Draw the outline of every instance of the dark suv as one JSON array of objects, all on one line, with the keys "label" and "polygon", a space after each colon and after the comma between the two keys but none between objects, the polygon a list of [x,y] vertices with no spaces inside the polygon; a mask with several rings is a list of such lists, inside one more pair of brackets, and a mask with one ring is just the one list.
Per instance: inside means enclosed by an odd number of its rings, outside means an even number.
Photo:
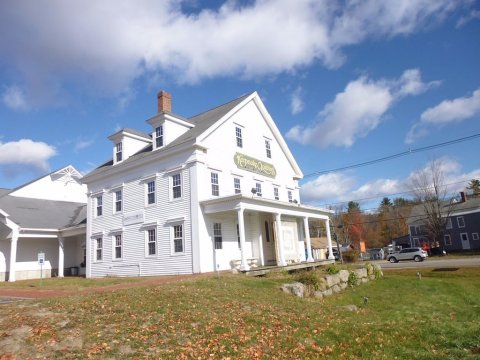
[{"label": "dark suv", "polygon": [[399,252],[394,253],[387,256],[387,261],[392,262],[390,263],[395,263],[401,260],[413,260],[417,262],[420,262],[426,259],[428,256],[427,252],[423,250],[424,249],[417,247],[413,247],[415,248],[405,248],[403,249]]}]

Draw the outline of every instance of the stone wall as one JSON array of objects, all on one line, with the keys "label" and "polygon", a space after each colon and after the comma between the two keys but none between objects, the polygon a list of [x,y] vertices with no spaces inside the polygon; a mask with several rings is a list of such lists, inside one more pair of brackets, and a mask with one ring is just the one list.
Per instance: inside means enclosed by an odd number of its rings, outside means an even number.
[{"label": "stone wall", "polygon": [[313,285],[305,285],[300,282],[291,283],[282,285],[281,288],[282,292],[290,293],[298,297],[315,296],[313,297],[322,298],[327,297],[333,294],[338,293],[350,286],[356,286],[383,276],[383,274],[379,265],[366,264],[365,267],[349,271],[350,270],[340,270],[337,274],[327,275],[319,278],[317,284]]}]

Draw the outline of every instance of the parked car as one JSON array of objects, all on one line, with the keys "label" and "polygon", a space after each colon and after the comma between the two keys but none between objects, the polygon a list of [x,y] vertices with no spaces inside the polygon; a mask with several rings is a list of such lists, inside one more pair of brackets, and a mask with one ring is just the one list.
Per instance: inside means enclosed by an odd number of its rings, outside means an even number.
[{"label": "parked car", "polygon": [[401,260],[413,260],[417,262],[420,262],[424,260],[428,257],[428,255],[426,251],[419,247],[415,247],[411,248],[405,248],[396,253],[390,254],[387,257],[387,261],[392,262],[390,263],[395,263]]}]

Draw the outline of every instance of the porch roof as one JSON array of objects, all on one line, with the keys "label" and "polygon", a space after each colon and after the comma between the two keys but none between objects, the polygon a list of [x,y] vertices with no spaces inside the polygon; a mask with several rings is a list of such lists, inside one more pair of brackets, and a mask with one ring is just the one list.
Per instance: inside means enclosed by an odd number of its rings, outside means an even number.
[{"label": "porch roof", "polygon": [[200,201],[201,206],[204,208],[205,213],[210,214],[237,210],[242,209],[261,212],[272,213],[300,217],[306,217],[327,220],[333,212],[332,210],[324,209],[301,204],[290,203],[281,201],[261,198],[257,196],[246,196],[243,194],[235,194],[237,195],[226,196]]}]

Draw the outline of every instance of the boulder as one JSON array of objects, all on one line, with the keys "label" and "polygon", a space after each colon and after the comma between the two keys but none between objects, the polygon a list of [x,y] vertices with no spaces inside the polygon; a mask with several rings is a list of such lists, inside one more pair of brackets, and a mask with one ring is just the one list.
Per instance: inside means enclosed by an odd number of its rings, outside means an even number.
[{"label": "boulder", "polygon": [[351,305],[346,305],[342,307],[344,309],[348,311],[355,312],[359,311],[358,310],[358,307],[356,305],[350,304]]},{"label": "boulder", "polygon": [[338,274],[342,283],[343,281],[344,283],[348,282],[349,275],[349,271],[347,270],[340,270]]},{"label": "boulder", "polygon": [[324,296],[322,291],[315,291],[313,295],[316,298],[322,299]]},{"label": "boulder", "polygon": [[331,289],[333,293],[337,293],[341,292],[342,289],[341,288],[339,285],[339,284],[335,285],[331,288]]},{"label": "boulder", "polygon": [[297,283],[284,284],[280,287],[283,292],[290,293],[298,297],[304,297],[305,290],[305,286],[301,283],[299,282],[295,282]]},{"label": "boulder", "polygon": [[369,280],[375,280],[375,275],[373,274],[368,276]]},{"label": "boulder", "polygon": [[354,272],[356,275],[358,279],[362,279],[367,277],[367,269],[365,268],[360,268],[362,269],[358,269],[354,270]]},{"label": "boulder", "polygon": [[324,297],[331,296],[333,293],[331,289],[328,289],[322,292],[323,296]]},{"label": "boulder", "polygon": [[319,278],[317,286],[318,286],[318,290],[323,291],[327,290],[329,287],[326,279],[324,278]]},{"label": "boulder", "polygon": [[369,277],[363,277],[365,278],[361,278],[360,281],[362,283],[367,283],[369,281],[368,278]]},{"label": "boulder", "polygon": [[339,284],[340,288],[343,290],[347,288],[348,287],[348,283],[347,282],[343,282]]},{"label": "boulder", "polygon": [[338,274],[334,274],[332,275],[328,275],[325,277],[327,284],[329,288],[340,283],[340,275]]}]

